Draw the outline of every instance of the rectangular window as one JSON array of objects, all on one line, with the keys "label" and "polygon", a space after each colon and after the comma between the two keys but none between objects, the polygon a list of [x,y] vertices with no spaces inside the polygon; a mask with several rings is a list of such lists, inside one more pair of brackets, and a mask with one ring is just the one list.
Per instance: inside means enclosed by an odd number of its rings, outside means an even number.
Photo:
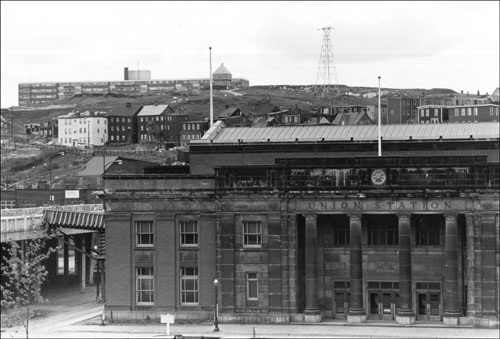
[{"label": "rectangular window", "polygon": [[180,275],[181,283],[180,281],[181,289],[180,288],[181,295],[181,304],[198,304],[199,285],[198,276],[198,267],[180,267]]},{"label": "rectangular window", "polygon": [[467,109],[467,115],[470,116],[472,115],[472,109],[473,108],[469,107]]},{"label": "rectangular window", "polygon": [[456,118],[457,117],[459,116],[459,109],[458,108],[454,110]]},{"label": "rectangular window", "polygon": [[416,245],[419,246],[440,246],[440,227],[439,223],[431,222],[425,218],[420,218],[416,223],[415,227]]},{"label": "rectangular window", "polygon": [[260,222],[256,221],[247,221],[243,222],[243,244],[244,246],[255,247],[260,247],[261,245],[261,226]]},{"label": "rectangular window", "polygon": [[350,232],[349,225],[345,225],[343,226],[335,226],[334,229],[334,237],[333,241],[335,246],[340,246],[349,245],[350,243]]},{"label": "rectangular window", "polygon": [[180,242],[182,246],[197,246],[198,244],[198,226],[196,221],[180,221],[180,235],[181,237]]},{"label": "rectangular window", "polygon": [[136,267],[136,303],[139,305],[154,305],[154,284],[153,267]]},{"label": "rectangular window", "polygon": [[137,221],[136,223],[135,221],[136,237],[136,245],[140,247],[148,247],[153,246],[153,222],[151,221]]},{"label": "rectangular window", "polygon": [[254,272],[247,272],[247,300],[258,300],[258,273]]},{"label": "rectangular window", "polygon": [[368,245],[398,245],[398,225],[368,225]]}]

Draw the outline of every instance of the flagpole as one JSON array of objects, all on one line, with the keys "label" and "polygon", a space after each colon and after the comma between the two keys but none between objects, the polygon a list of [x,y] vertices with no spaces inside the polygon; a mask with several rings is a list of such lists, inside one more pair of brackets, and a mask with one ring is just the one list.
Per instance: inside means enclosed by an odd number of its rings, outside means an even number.
[{"label": "flagpole", "polygon": [[212,47],[209,47],[210,55],[210,119],[209,126],[212,127],[213,123],[213,94],[212,75],[212,52],[211,54]]},{"label": "flagpole", "polygon": [[381,141],[381,105],[380,86],[380,81],[381,77],[379,75],[378,78],[378,102],[378,156],[382,156]]}]

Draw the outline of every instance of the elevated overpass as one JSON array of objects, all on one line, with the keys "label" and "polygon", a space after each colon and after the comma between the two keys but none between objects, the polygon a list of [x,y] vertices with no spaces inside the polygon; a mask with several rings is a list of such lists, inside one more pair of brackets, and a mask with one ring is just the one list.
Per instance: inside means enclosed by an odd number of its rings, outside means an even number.
[{"label": "elevated overpass", "polygon": [[[97,283],[97,299],[102,301],[103,293],[102,284],[104,277],[105,223],[103,204],[83,204],[79,205],[51,206],[30,208],[1,209],[1,239],[2,247],[8,246],[7,242],[14,241],[22,243],[28,240],[46,237],[48,228],[54,231],[53,235],[58,238],[47,239],[49,246],[59,246],[57,258],[49,259],[46,265],[51,283],[66,284],[79,283],[83,290],[87,283]],[[96,282],[96,272],[98,277]]]}]

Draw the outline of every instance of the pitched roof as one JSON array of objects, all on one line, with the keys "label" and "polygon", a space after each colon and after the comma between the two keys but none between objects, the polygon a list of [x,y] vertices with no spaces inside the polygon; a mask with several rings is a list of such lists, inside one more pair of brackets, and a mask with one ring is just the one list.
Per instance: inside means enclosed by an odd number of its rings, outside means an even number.
[{"label": "pitched roof", "polygon": [[107,169],[115,161],[120,157],[118,156],[106,156],[105,159],[101,156],[93,156],[87,163],[85,169],[79,172],[77,176],[99,176],[103,174],[103,160],[106,160],[105,161],[105,168]]},{"label": "pitched roof", "polygon": [[112,107],[109,112],[104,115],[108,117],[111,116],[131,117],[135,115],[141,108],[141,106],[137,105],[129,105],[131,106],[124,105],[120,105],[118,106]]},{"label": "pitched roof", "polygon": [[227,118],[233,116],[234,113],[240,109],[237,107],[229,107],[225,109],[220,113],[218,114],[218,118]]},{"label": "pitched roof", "polygon": [[48,223],[60,227],[104,231],[105,227],[104,210],[96,211],[77,211],[55,210],[44,210],[43,220]]},{"label": "pitched roof", "polygon": [[[262,127],[257,128],[243,127],[228,128],[221,124],[216,124],[206,133],[202,139],[192,141],[192,143],[235,143],[239,141],[256,143],[269,141],[274,142],[289,142],[297,140],[310,142],[315,141],[351,141],[374,141],[378,140],[378,125],[341,126],[329,125]],[[480,123],[465,123],[396,125],[381,125],[381,133],[384,140],[410,140],[408,139],[418,140],[447,139],[467,139],[471,137],[475,139],[499,139],[500,130],[498,122],[484,122]]]},{"label": "pitched roof", "polygon": [[163,105],[147,105],[143,106],[143,107],[137,115],[138,116],[156,116],[160,115],[166,110],[170,107],[167,103]]},{"label": "pitched roof", "polygon": [[346,125],[357,125],[364,115],[368,113],[365,112],[353,112],[349,113],[338,113],[335,118],[332,124],[336,125],[340,125],[343,118],[343,121],[344,119]]},{"label": "pitched roof", "polygon": [[216,74],[231,74],[231,72],[225,67],[223,63],[219,66],[219,68],[213,73]]}]

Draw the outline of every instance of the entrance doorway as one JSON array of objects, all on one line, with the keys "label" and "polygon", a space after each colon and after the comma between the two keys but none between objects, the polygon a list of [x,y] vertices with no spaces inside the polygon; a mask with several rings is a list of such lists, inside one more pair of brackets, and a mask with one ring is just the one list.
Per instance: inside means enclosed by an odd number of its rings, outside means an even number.
[{"label": "entrance doorway", "polygon": [[441,298],[440,283],[438,282],[417,282],[417,298],[416,296],[417,303],[417,320],[434,320],[439,321],[441,320],[442,308]]},{"label": "entrance doorway", "polygon": [[350,281],[334,281],[334,302],[333,304],[334,318],[339,319],[346,319],[349,307],[350,291]]},{"label": "entrance doorway", "polygon": [[398,290],[399,286],[398,282],[368,282],[369,291],[368,289],[369,305],[369,319],[378,320],[395,320],[395,311],[397,300],[399,296]]}]

